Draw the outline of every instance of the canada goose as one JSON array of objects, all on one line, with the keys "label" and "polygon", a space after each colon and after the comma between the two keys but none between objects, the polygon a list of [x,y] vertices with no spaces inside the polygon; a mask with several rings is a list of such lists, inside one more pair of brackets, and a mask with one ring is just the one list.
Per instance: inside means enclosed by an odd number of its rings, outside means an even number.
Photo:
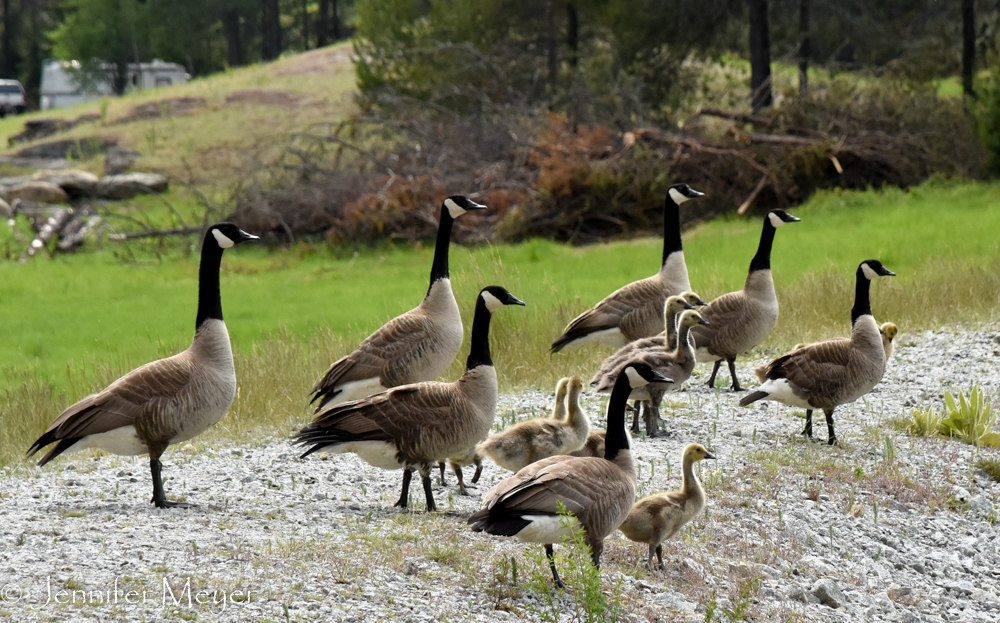
[{"label": "canada goose", "polygon": [[[566,416],[566,408],[565,401],[570,377],[564,377],[557,382],[554,405],[549,420],[558,421],[564,420]],[[473,446],[465,453],[456,458],[451,459],[452,468],[458,476],[460,472],[456,470],[455,464],[462,465],[468,465],[474,462],[477,466],[476,476],[472,482],[475,483],[481,470],[482,454]],[[442,486],[445,486],[444,473],[444,462],[439,464],[441,475]],[[561,454],[565,452],[555,452],[536,457],[535,460],[556,454]],[[460,485],[460,490],[464,490],[461,483],[461,479],[459,475]],[[486,440],[480,440],[481,444]]]},{"label": "canada goose", "polygon": [[[665,378],[643,362],[635,362],[626,366],[616,382],[607,410],[608,426],[604,458],[555,456],[530,464],[514,475],[500,482],[489,491],[484,501],[485,507],[471,516],[468,522],[474,531],[515,537],[524,542],[544,544],[555,584],[563,587],[554,563],[552,544],[572,536],[572,529],[582,528],[587,543],[590,547],[594,564],[599,568],[604,538],[613,532],[626,517],[634,501],[636,480],[625,423],[625,409],[629,394],[636,388],[650,382],[665,382]],[[569,527],[560,515],[560,506],[575,517]]]},{"label": "canada goose", "polygon": [[422,479],[428,511],[436,510],[431,488],[430,471],[432,463],[464,453],[487,434],[494,420],[498,389],[496,372],[490,355],[489,328],[492,314],[505,305],[525,305],[501,286],[487,286],[477,296],[466,372],[455,382],[424,382],[400,386],[361,400],[338,404],[321,413],[297,434],[295,443],[309,447],[301,457],[320,451],[336,454],[353,452],[371,465],[383,469],[404,469],[402,491],[396,506],[406,508],[413,469],[419,469]]},{"label": "canada goose", "polygon": [[[881,339],[887,363],[894,351],[893,339],[898,334],[898,328],[894,323],[888,322],[882,324],[880,328]],[[754,372],[761,383],[765,383],[769,362],[755,367]],[[790,352],[795,351],[810,345],[809,343],[797,343]],[[848,338],[835,338],[845,340]]]},{"label": "canada goose", "polygon": [[228,410],[236,394],[236,379],[229,337],[222,313],[220,287],[220,268],[223,251],[245,241],[260,239],[229,223],[211,225],[206,233],[200,258],[198,304],[195,333],[191,347],[176,355],[149,363],[120,378],[99,393],[88,396],[66,409],[28,451],[28,457],[51,443],[58,442],[39,462],[40,467],[62,453],[94,448],[121,455],[149,454],[153,491],[152,501],[158,508],[187,507],[191,505],[167,500],[162,486],[160,457],[169,445],[189,440],[218,422]]},{"label": "canada goose", "polygon": [[884,373],[886,360],[879,328],[871,314],[870,297],[870,281],[876,277],[896,275],[876,260],[866,260],[859,265],[856,275],[856,292],[852,315],[852,338],[838,338],[809,345],[779,357],[767,365],[765,382],[754,392],[741,399],[740,405],[745,406],[762,399],[777,401],[787,405],[806,409],[806,424],[802,434],[812,438],[812,413],[814,409],[823,409],[828,427],[828,444],[833,445],[836,441],[832,412],[837,406],[852,402],[869,392],[881,379]]},{"label": "canada goose", "polygon": [[603,457],[605,453],[606,430],[602,429],[591,429],[588,435],[587,440],[582,448],[576,451],[568,453],[569,456],[580,457]]},{"label": "canada goose", "polygon": [[886,362],[890,359],[894,351],[894,339],[898,333],[898,328],[894,323],[886,322],[881,325],[880,330],[884,352],[885,352]]},{"label": "canada goose", "polygon": [[666,297],[690,289],[688,274],[683,253],[680,227],[679,204],[705,195],[683,184],[675,184],[668,189],[664,203],[664,242],[661,268],[656,275],[630,284],[618,289],[592,308],[581,314],[569,323],[562,334],[551,346],[551,352],[557,352],[568,346],[595,344],[619,348],[636,339],[652,336],[661,332],[662,311]]},{"label": "canada goose", "polygon": [[367,338],[350,354],[336,361],[311,390],[311,403],[317,403],[316,413],[334,405],[363,398],[396,386],[437,379],[457,356],[462,344],[463,328],[458,306],[452,291],[449,269],[450,238],[454,220],[470,210],[485,210],[486,206],[478,204],[462,196],[455,195],[445,199],[442,205],[428,292],[419,306],[389,321]]},{"label": "canada goose", "polygon": [[692,443],[685,447],[682,458],[683,468],[682,485],[680,489],[651,495],[637,501],[619,529],[629,539],[636,542],[649,544],[647,566],[651,571],[654,552],[657,558],[659,569],[664,570],[662,555],[662,542],[668,539],[701,512],[705,504],[705,493],[693,469],[693,464],[704,459],[715,459],[716,457],[700,444]]},{"label": "canada goose", "polygon": [[[569,411],[565,419],[545,418],[536,418],[520,422],[499,433],[492,435],[476,447],[476,453],[490,458],[501,467],[515,472],[530,464],[542,459],[558,455],[564,455],[579,449],[586,443],[590,427],[589,418],[579,408]],[[566,389],[570,404],[578,404],[584,383],[578,375],[568,379]]]},{"label": "canada goose", "polygon": [[[662,375],[673,380],[668,384],[652,383],[634,390],[631,398],[646,402],[645,414],[647,436],[656,437],[658,429],[659,407],[666,392],[680,387],[690,376],[696,363],[694,350],[688,336],[693,328],[707,323],[698,312],[689,310],[681,314],[675,348],[669,351],[662,347],[656,347],[635,352],[634,357],[645,362]],[[620,367],[603,366],[591,383],[597,382],[597,392],[607,392],[611,390],[615,380],[620,373]],[[633,432],[637,432],[637,421],[633,422]]]},{"label": "canada goose", "polygon": [[[635,352],[657,347],[673,349],[676,343],[677,322],[682,311],[696,309],[695,304],[689,301],[682,295],[674,295],[667,298],[664,305],[663,316],[664,330],[656,336],[634,340],[622,347],[615,353],[606,358],[602,364],[602,368],[609,366],[619,366],[630,360]],[[596,384],[596,377],[591,381],[591,385]],[[685,293],[690,294],[697,298],[693,293]]]},{"label": "canada goose", "polygon": [[749,272],[742,290],[725,294],[712,301],[700,312],[711,325],[692,330],[698,363],[715,362],[712,374],[707,385],[713,387],[717,373],[723,360],[728,363],[734,392],[741,390],[735,368],[735,358],[763,342],[775,325],[778,318],[778,302],[776,298],[770,267],[770,255],[776,229],[789,222],[796,222],[800,219],[778,209],[769,212],[763,219],[763,227],[758,250],[750,264]]}]

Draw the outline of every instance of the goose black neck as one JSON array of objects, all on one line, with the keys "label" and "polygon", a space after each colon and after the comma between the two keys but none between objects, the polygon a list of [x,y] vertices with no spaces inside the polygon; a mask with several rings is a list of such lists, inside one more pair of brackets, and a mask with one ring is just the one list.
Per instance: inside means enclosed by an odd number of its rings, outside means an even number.
[{"label": "goose black neck", "polygon": [[214,240],[209,237],[203,242],[199,271],[199,286],[198,307],[196,321],[196,329],[200,327],[205,320],[212,319],[223,320],[220,289],[220,268],[223,251]]},{"label": "goose black neck", "polygon": [[871,281],[863,274],[863,269],[859,267],[856,278],[856,286],[855,301],[852,310],[852,326],[862,316],[872,314],[870,303],[870,289]]},{"label": "goose black neck", "polygon": [[672,254],[683,250],[681,236],[679,206],[672,198],[668,191],[664,205],[664,222],[663,253],[661,266],[666,264],[668,257]]},{"label": "goose black neck", "polygon": [[749,272],[753,272],[761,270],[770,270],[770,258],[775,232],[776,230],[770,221],[770,215],[764,219],[763,229],[757,252],[750,264]]},{"label": "goose black neck", "polygon": [[607,411],[607,426],[604,458],[608,460],[614,460],[622,449],[627,451],[630,447],[625,428],[625,409],[632,390],[627,373],[623,370],[618,376],[612,390]]},{"label": "goose black neck", "polygon": [[436,239],[434,257],[430,277],[430,284],[428,293],[435,282],[439,280],[449,278],[449,255],[450,239],[454,220],[446,207],[442,207],[438,231]]},{"label": "goose black neck", "polygon": [[467,371],[482,365],[493,366],[490,352],[489,339],[490,322],[492,314],[486,306],[482,296],[478,296],[472,326],[470,351],[467,363]]}]

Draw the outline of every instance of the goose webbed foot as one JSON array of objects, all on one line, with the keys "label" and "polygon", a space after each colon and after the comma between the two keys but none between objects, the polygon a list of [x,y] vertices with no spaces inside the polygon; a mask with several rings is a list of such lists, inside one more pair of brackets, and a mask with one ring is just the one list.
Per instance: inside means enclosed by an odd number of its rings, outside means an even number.
[{"label": "goose webbed foot", "polygon": [[732,382],[731,388],[733,392],[738,392],[743,391],[738,379],[736,372],[735,365],[735,359],[727,360]]},{"label": "goose webbed foot", "polygon": [[665,571],[665,567],[663,562],[662,551],[662,544],[656,546],[655,552],[658,560],[658,567],[660,571]]},{"label": "goose webbed foot", "polygon": [[431,480],[429,472],[425,475],[422,475],[422,482],[426,500],[427,512],[433,512],[437,510],[437,508],[433,497],[432,490]]},{"label": "goose webbed foot", "polygon": [[463,472],[461,467],[456,467],[454,470],[459,487],[459,491],[461,496],[469,496],[470,494],[464,482]]},{"label": "goose webbed foot", "polygon": [[644,403],[645,409],[645,415],[646,431],[647,437],[654,438],[661,436],[659,423],[660,419],[658,407],[651,406],[651,403]]},{"label": "goose webbed foot", "polygon": [[714,386],[717,374],[721,365],[721,360],[717,360],[714,364],[713,371],[706,385],[710,388],[714,388]]},{"label": "goose webbed foot", "polygon": [[153,499],[152,501],[157,508],[181,508],[185,509],[190,508],[194,508],[197,506],[190,503],[177,501],[165,500],[167,499],[159,500]]},{"label": "goose webbed foot", "polygon": [[838,441],[837,437],[834,436],[829,438],[827,443],[831,446],[838,445],[839,445],[839,441]]},{"label": "goose webbed foot", "polygon": [[413,471],[405,468],[403,476],[403,481],[400,498],[398,500],[393,506],[404,509],[408,508],[408,494]]},{"label": "goose webbed foot", "polygon": [[805,426],[801,434],[811,441],[812,437],[812,410],[806,410],[806,421]]},{"label": "goose webbed foot", "polygon": [[162,470],[162,464],[158,458],[150,458],[150,466],[153,489],[151,501],[156,508],[191,508],[195,506],[189,503],[177,501],[171,501],[166,498],[163,487],[161,474]]},{"label": "goose webbed foot", "polygon": [[832,446],[837,444],[837,438],[834,431],[833,411],[829,410],[824,412],[828,429],[828,445]]},{"label": "goose webbed foot", "polygon": [[440,472],[440,483],[442,487],[447,486],[445,476],[445,462],[442,461],[438,464]]}]

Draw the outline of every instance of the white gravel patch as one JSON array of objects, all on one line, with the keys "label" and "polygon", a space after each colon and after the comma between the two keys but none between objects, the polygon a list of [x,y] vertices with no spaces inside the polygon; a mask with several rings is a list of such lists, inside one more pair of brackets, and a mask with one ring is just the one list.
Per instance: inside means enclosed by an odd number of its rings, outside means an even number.
[{"label": "white gravel patch", "polygon": [[[498,621],[545,618],[544,599],[525,587],[504,602],[491,589],[496,561],[512,554],[535,556],[539,548],[467,531],[465,522],[491,484],[508,475],[488,461],[472,497],[459,497],[453,474],[445,488],[434,486],[440,513],[426,516],[418,478],[410,491],[412,513],[391,508],[399,493],[401,473],[372,469],[353,455],[301,460],[285,439],[240,446],[170,448],[163,463],[167,496],[199,504],[191,510],[153,509],[147,459],[81,454],[62,457],[45,468],[7,467],[0,481],[0,616],[20,621],[197,619],[219,621]],[[706,443],[720,459],[700,465],[709,500],[706,513],[664,547],[667,572],[650,574],[643,567],[647,549],[617,534],[608,540],[602,577],[609,593],[619,579],[626,620],[706,620],[706,608],[714,610],[714,620],[730,620],[745,611],[752,620],[859,621],[997,621],[1000,616],[1000,538],[993,522],[1000,511],[1000,486],[974,468],[975,459],[1000,454],[951,441],[910,438],[885,423],[919,404],[942,404],[944,390],[978,383],[994,397],[1000,384],[1000,333],[994,326],[951,328],[910,337],[904,331],[883,382],[866,399],[837,410],[838,448],[800,440],[801,421],[788,407],[767,403],[741,410],[733,393],[704,387],[710,368],[701,366],[683,393],[669,395],[663,409],[668,438],[634,441],[642,494],[679,486],[679,450],[690,441]],[[501,396],[501,411],[544,414],[551,405],[552,393],[531,392]],[[596,425],[603,426],[603,396],[584,395]],[[738,365],[744,386],[755,386],[751,370],[758,360]],[[827,431],[820,413],[813,431],[824,442]],[[573,612],[565,595],[560,620],[572,620]],[[556,356],[552,364],[571,366],[572,358]],[[724,370],[718,384],[729,386]]]}]

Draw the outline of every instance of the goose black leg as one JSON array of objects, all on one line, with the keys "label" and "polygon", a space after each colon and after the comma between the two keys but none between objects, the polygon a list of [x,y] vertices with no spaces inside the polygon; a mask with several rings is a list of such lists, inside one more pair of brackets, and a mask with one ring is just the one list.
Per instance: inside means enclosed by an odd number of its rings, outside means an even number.
[{"label": "goose black leg", "polygon": [[471,481],[474,484],[478,483],[482,472],[483,466],[481,459],[477,456],[475,460],[476,469],[472,478]]},{"label": "goose black leg", "polygon": [[806,412],[806,422],[805,427],[801,434],[810,439],[812,438],[812,416],[813,410],[809,409]]},{"label": "goose black leg", "polygon": [[709,380],[708,379],[707,385],[709,388],[713,388],[715,382],[716,376],[721,365],[721,360],[717,360],[714,364],[714,368]]},{"label": "goose black leg", "polygon": [[407,468],[408,469],[404,469],[402,488],[400,497],[394,506],[405,509],[408,505],[408,495],[412,474],[412,470]]},{"label": "goose black leg", "polygon": [[661,571],[665,569],[662,556],[662,543],[656,546],[655,550],[658,561],[658,566]]},{"label": "goose black leg", "polygon": [[649,571],[653,571],[653,564],[652,564],[654,556],[655,550],[656,549],[654,545],[648,545],[648,554],[647,559],[646,566]]},{"label": "goose black leg", "polygon": [[731,359],[727,359],[728,367],[730,372],[732,383],[731,389],[734,391],[742,391],[736,372],[735,365],[735,358]]},{"label": "goose black leg", "polygon": [[441,461],[439,463],[441,486],[443,487],[447,486],[445,478],[445,462]]},{"label": "goose black leg", "polygon": [[433,498],[431,481],[429,469],[426,474],[422,474],[422,482],[426,500],[427,512],[433,512],[437,510],[436,505]]},{"label": "goose black leg", "polygon": [[828,429],[828,444],[832,446],[837,443],[837,439],[835,435],[834,430],[833,410],[824,410],[825,415]]},{"label": "goose black leg", "polygon": [[560,578],[554,563],[553,544],[545,544],[545,554],[549,561],[549,565],[552,573],[555,586],[561,589],[566,587]]},{"label": "goose black leg", "polygon": [[660,419],[658,407],[654,406],[652,401],[646,404],[645,421],[646,422],[647,436],[651,438],[659,437],[659,421]]},{"label": "goose black leg", "polygon": [[634,412],[632,425],[631,432],[634,434],[638,434],[640,431],[639,422],[641,401],[635,400],[633,408]]},{"label": "goose black leg", "polygon": [[464,496],[468,496],[469,494],[464,483],[463,471],[462,467],[456,465],[453,466],[454,472],[458,482],[459,486],[460,495]]},{"label": "goose black leg", "polygon": [[183,502],[173,501],[167,500],[163,488],[161,475],[162,465],[158,458],[151,458],[150,462],[153,490],[152,503],[158,508],[189,508],[193,505]]}]

